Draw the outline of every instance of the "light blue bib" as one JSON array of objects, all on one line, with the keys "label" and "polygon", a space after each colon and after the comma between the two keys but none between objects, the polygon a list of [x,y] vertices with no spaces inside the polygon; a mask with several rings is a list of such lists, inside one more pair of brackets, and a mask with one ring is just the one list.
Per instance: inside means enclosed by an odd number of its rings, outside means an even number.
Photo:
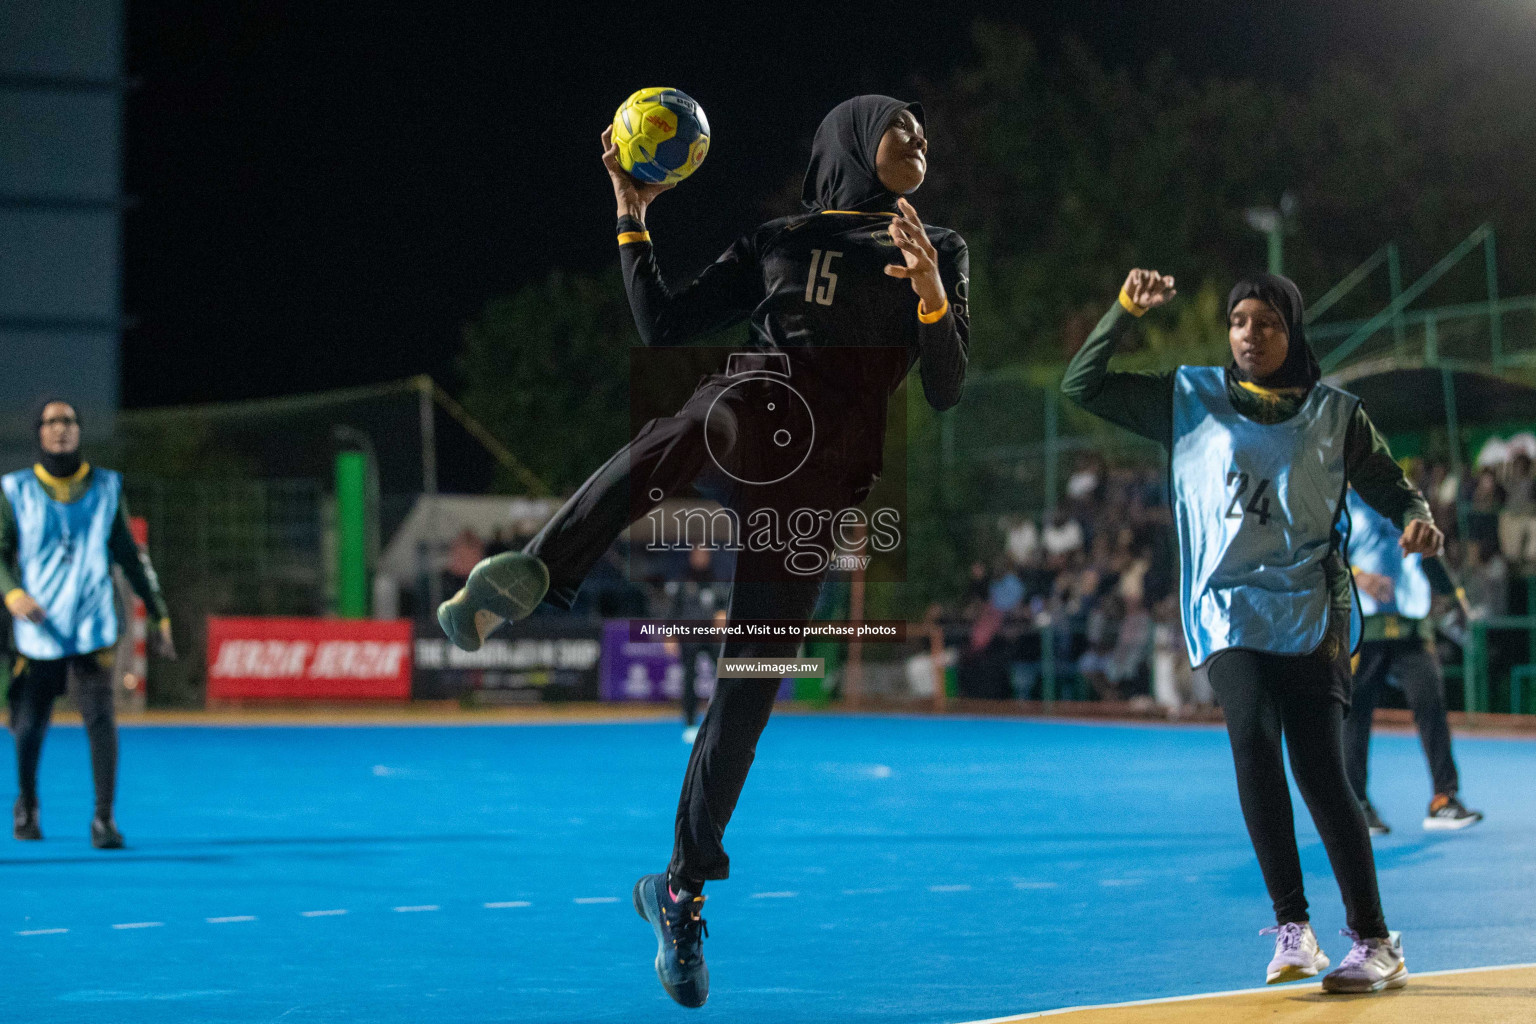
[{"label": "light blue bib", "polygon": [[1351,488],[1347,497],[1351,528],[1348,553],[1352,568],[1391,578],[1394,589],[1394,600],[1384,604],[1375,600],[1363,588],[1358,591],[1361,610],[1364,615],[1393,614],[1410,619],[1422,619],[1428,616],[1432,601],[1431,585],[1422,567],[1422,557],[1417,554],[1404,556],[1399,546],[1400,530],[1370,506]]},{"label": "light blue bib", "polygon": [[1331,550],[1346,483],[1344,451],[1347,428],[1359,400],[1355,396],[1321,384],[1315,385],[1299,411],[1285,422],[1266,426],[1239,414],[1228,399],[1223,367],[1183,367],[1174,378],[1173,445],[1170,457],[1174,511],[1181,552],[1181,613],[1191,664],[1197,667],[1219,651],[1236,647],[1277,654],[1298,655],[1313,652],[1325,638],[1331,605],[1323,562]]},{"label": "light blue bib", "polygon": [[113,645],[119,636],[108,542],[118,512],[122,477],[111,470],[92,469],[90,486],[75,503],[55,501],[30,468],[3,476],[0,485],[14,512],[18,530],[18,556],[22,587],[44,610],[47,618],[40,625],[21,618],[13,619],[16,649],[27,658],[49,660],[97,651]]}]

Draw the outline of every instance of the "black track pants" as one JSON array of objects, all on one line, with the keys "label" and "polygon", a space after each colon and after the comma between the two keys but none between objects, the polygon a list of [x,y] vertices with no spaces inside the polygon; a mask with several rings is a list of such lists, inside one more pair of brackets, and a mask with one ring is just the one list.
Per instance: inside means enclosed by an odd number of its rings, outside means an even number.
[{"label": "black track pants", "polygon": [[1373,713],[1382,687],[1390,683],[1401,688],[1413,713],[1422,746],[1429,765],[1434,793],[1455,796],[1459,787],[1458,771],[1451,750],[1451,738],[1445,703],[1443,677],[1437,660],[1422,640],[1409,638],[1366,642],[1361,645],[1359,666],[1354,678],[1351,716],[1346,723],[1346,763],[1354,794],[1362,801],[1367,799],[1368,758]]},{"label": "black track pants", "polygon": [[[686,491],[701,474],[715,473],[712,463],[732,476],[758,454],[732,447],[737,426],[751,416],[752,392],[732,387],[731,378],[707,378],[676,415],[646,422],[631,442],[588,479],[524,549],[547,564],[552,582],[546,600],[559,607],[570,607],[585,576],[620,532],[668,498]],[[727,877],[730,865],[722,839],[754,758],[757,741],[770,716],[779,680],[726,678],[717,671],[717,685],[690,756],[677,811],[670,876],[694,884]],[[772,486],[732,485],[726,500],[747,525],[757,510],[771,509],[785,525],[799,512],[825,513],[798,543],[802,551],[830,545],[832,515],[857,505],[868,489],[867,459],[842,461],[845,450],[829,443],[826,460],[811,459],[802,469]],[[748,550],[738,552],[728,621],[765,620],[804,624],[810,620],[821,592],[825,569],[793,571],[784,552]],[[722,657],[796,657],[801,644],[740,638],[723,644]],[[742,461],[721,465],[711,455],[723,452]],[[882,443],[877,436],[862,439],[865,446]],[[862,450],[850,443],[846,450],[856,455]],[[866,466],[863,477],[853,466]]]}]

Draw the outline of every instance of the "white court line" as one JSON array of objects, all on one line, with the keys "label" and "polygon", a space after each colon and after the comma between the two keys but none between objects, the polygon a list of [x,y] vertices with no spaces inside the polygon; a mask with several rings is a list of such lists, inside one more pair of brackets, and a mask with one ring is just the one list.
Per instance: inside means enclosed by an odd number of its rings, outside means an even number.
[{"label": "white court line", "polygon": [[576,898],[572,901],[577,904],[600,904],[615,903],[619,901],[619,898],[614,896],[605,896],[601,897],[584,897]]},{"label": "white court line", "polygon": [[393,908],[394,912],[399,913],[431,912],[441,910],[440,905],[417,905],[413,906],[398,906]]},{"label": "white court line", "polygon": [[934,885],[928,886],[928,891],[936,893],[959,892],[971,891],[972,886],[968,884],[945,884],[943,885]]},{"label": "white court line", "polygon": [[48,928],[44,929],[21,930],[14,933],[19,936],[29,936],[59,934],[63,934],[68,932],[69,928]]},{"label": "white court line", "polygon": [[246,922],[258,920],[254,915],[237,915],[235,916],[211,917],[205,919],[207,923],[214,924]]},{"label": "white court line", "polygon": [[153,921],[149,922],[142,922],[120,923],[111,925],[112,928],[118,930],[125,930],[151,928],[162,927],[164,922]]},{"label": "white court line", "polygon": [[1015,880],[1012,884],[1015,888],[1024,890],[1057,888],[1059,883],[1052,881]]},{"label": "white court line", "polygon": [[301,916],[311,918],[316,917],[337,916],[344,915],[349,912],[345,909],[334,909],[330,910],[314,910],[301,912]]},{"label": "white court line", "polygon": [[[1320,982],[1301,985],[1271,986],[1113,1003],[1066,1007],[965,1022],[963,1024],[1006,1024],[1084,1011],[1166,1004],[1219,998],[1231,996],[1281,991],[1298,992],[1316,988],[1320,990]],[[1536,968],[1535,962],[1442,970],[1414,972],[1410,977],[1410,985],[1413,978],[1434,977],[1502,970]]]},{"label": "white court line", "polygon": [[1133,886],[1143,884],[1146,879],[1134,878],[1107,878],[1099,880],[1099,884],[1103,887],[1116,887]]},{"label": "white court line", "polygon": [[486,909],[516,908],[532,906],[529,901],[516,900],[518,901],[487,902],[483,905]]},{"label": "white court line", "polygon": [[753,899],[771,899],[794,898],[800,895],[795,891],[769,891],[754,893],[749,897]]},{"label": "white court line", "polygon": [[864,888],[860,889],[846,889],[842,890],[841,894],[846,896],[879,894],[892,891],[890,888]]}]

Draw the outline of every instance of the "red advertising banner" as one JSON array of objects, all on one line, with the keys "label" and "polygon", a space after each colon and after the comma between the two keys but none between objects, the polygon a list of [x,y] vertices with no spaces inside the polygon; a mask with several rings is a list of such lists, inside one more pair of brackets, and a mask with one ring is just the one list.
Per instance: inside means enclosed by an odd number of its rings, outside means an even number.
[{"label": "red advertising banner", "polygon": [[409,700],[411,693],[412,665],[412,626],[411,622],[304,618],[209,618],[207,635],[208,666],[207,691],[208,700],[280,699],[285,700]]}]

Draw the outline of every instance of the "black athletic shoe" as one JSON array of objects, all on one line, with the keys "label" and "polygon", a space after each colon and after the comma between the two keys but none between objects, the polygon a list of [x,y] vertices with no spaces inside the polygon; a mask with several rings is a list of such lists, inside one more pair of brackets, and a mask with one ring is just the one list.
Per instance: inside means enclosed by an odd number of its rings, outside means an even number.
[{"label": "black athletic shoe", "polygon": [[1362,806],[1370,835],[1384,835],[1390,833],[1391,829],[1389,825],[1382,820],[1374,807],[1367,801]]},{"label": "black athletic shoe", "polygon": [[43,839],[38,818],[38,805],[34,802],[28,802],[19,797],[13,807],[13,835],[17,840],[35,841]]},{"label": "black athletic shoe", "polygon": [[124,837],[119,831],[110,817],[103,817],[98,815],[92,820],[90,829],[92,845],[97,849],[122,849],[125,844]]},{"label": "black athletic shoe", "polygon": [[1455,796],[1436,795],[1432,800],[1423,823],[1424,830],[1458,830],[1466,828],[1482,820],[1483,816],[1482,812],[1467,809]]},{"label": "black athletic shoe", "polygon": [[670,892],[666,873],[642,876],[633,889],[633,900],[637,912],[651,924],[658,941],[655,969],[664,988],[675,1001],[685,1007],[695,1008],[703,1005],[708,998],[709,978],[702,952],[702,938],[707,936],[707,926],[701,914],[705,896],[683,892],[675,900]]}]

